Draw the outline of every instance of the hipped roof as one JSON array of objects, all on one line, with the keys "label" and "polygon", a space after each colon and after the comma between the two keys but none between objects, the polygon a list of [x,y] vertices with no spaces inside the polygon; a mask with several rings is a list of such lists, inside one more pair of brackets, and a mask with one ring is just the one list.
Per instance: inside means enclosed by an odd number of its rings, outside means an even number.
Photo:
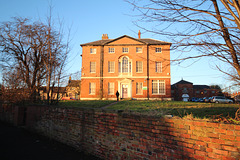
[{"label": "hipped roof", "polygon": [[147,45],[170,45],[173,43],[158,40],[147,38],[142,39],[138,39],[131,37],[127,35],[124,35],[115,39],[107,39],[99,40],[87,43],[81,44],[81,46],[99,46],[108,45],[110,43],[125,37],[132,39]]}]

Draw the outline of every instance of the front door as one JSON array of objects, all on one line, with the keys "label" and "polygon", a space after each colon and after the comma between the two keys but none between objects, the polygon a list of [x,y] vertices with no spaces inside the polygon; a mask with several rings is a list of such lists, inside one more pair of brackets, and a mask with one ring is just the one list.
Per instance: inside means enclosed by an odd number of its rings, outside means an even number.
[{"label": "front door", "polygon": [[122,98],[128,98],[128,85],[122,85]]}]

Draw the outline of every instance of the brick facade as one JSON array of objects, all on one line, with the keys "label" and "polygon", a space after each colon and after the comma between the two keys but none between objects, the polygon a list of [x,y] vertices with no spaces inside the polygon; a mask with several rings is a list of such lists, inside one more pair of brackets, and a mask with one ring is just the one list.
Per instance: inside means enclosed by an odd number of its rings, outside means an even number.
[{"label": "brick facade", "polygon": [[187,95],[189,96],[188,98],[189,100],[194,97],[200,98],[216,96],[221,93],[221,90],[219,89],[210,88],[209,86],[205,85],[193,85],[193,83],[183,80],[180,81],[176,83],[171,86],[171,93],[174,100],[181,101],[183,100],[183,95]]},{"label": "brick facade", "polygon": [[[37,131],[51,138],[74,147],[78,150],[86,152],[101,158],[110,160],[121,159],[131,160],[132,159],[149,159],[153,160],[162,159],[172,159],[176,160],[189,159],[201,159],[205,160],[216,159],[237,160],[240,159],[240,125],[216,123],[203,120],[172,118],[166,118],[146,116],[142,116],[124,113],[108,112],[99,110],[66,108],[31,106],[26,108],[26,124],[27,128]],[[22,121],[23,116],[21,111],[18,106],[4,106],[0,105],[0,120],[4,120],[10,122]]]},{"label": "brick facade", "polygon": [[[125,35],[115,39],[108,39],[108,35],[104,34],[102,40],[92,42],[84,44],[81,44],[82,48],[82,64],[81,87],[81,100],[88,99],[117,99],[115,94],[118,90],[120,94],[120,98],[147,99],[157,98],[158,99],[171,99],[170,70],[170,47],[171,43],[150,39],[142,39],[140,38],[136,39]],[[153,83],[155,88],[154,92],[152,88]],[[158,62],[158,71],[156,68]],[[155,49],[159,47],[159,50]]]}]

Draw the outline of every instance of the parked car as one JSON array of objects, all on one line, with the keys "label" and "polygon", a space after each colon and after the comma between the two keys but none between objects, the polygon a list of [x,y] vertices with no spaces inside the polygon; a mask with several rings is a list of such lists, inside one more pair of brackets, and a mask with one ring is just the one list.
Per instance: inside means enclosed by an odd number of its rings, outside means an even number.
[{"label": "parked car", "polygon": [[211,102],[216,103],[233,103],[233,100],[225,98],[226,97],[220,96],[214,96],[213,95],[212,100]]},{"label": "parked car", "polygon": [[209,97],[209,102],[213,103],[212,102],[213,97]]},{"label": "parked car", "polygon": [[62,97],[62,100],[77,100],[75,98],[69,97]]},{"label": "parked car", "polygon": [[203,100],[205,102],[209,102],[211,100],[209,98],[211,97],[204,97]]},{"label": "parked car", "polygon": [[203,98],[199,98],[198,101],[199,102],[204,102]]},{"label": "parked car", "polygon": [[192,97],[190,101],[195,102],[199,101],[198,100],[198,98],[194,97]]}]

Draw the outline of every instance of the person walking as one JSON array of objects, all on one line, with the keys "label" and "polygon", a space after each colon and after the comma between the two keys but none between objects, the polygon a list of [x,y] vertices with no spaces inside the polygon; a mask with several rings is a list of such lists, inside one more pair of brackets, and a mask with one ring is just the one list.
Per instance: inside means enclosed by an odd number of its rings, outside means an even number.
[{"label": "person walking", "polygon": [[117,101],[119,101],[119,92],[117,91],[116,93]]}]

